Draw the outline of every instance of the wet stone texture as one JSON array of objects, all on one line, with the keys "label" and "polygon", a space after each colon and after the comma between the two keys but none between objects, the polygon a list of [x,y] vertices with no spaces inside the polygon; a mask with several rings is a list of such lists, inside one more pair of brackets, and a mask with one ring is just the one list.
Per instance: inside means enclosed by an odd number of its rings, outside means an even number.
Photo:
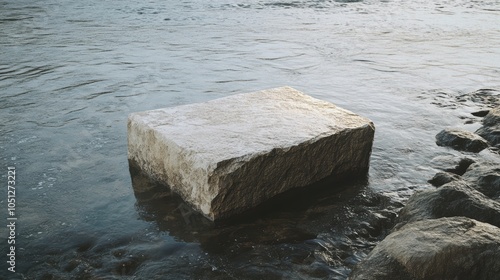
[{"label": "wet stone texture", "polygon": [[465,217],[444,218],[420,221],[406,225],[383,240],[355,270],[350,277],[351,280],[364,279],[398,280],[403,279],[497,279],[500,272],[500,228]]},{"label": "wet stone texture", "polygon": [[[451,279],[456,280],[467,279],[499,279],[500,269],[500,202],[500,163],[495,154],[499,152],[500,110],[498,104],[499,100],[497,91],[485,89],[460,96],[458,102],[481,103],[483,109],[470,113],[474,116],[482,118],[482,126],[474,133],[460,129],[445,129],[436,135],[436,144],[449,147],[463,152],[437,156],[430,161],[430,166],[440,171],[429,182],[437,188],[414,193],[398,214],[391,234],[378,244],[366,258],[358,264],[350,275],[349,279],[375,280],[380,279],[388,280],[411,279]],[[477,121],[466,120],[466,125]],[[485,149],[484,153],[476,154]]]},{"label": "wet stone texture", "polygon": [[476,153],[488,147],[487,141],[478,135],[471,132],[462,130],[454,129],[444,129],[436,135],[436,144],[440,146],[449,146],[457,150],[467,151]]},{"label": "wet stone texture", "polygon": [[476,133],[488,141],[490,145],[496,147],[498,150],[500,147],[500,106],[489,111],[487,115],[483,118],[483,126],[476,131]]},{"label": "wet stone texture", "polygon": [[236,95],[207,102],[130,114],[128,124],[128,158],[154,179],[167,184],[194,208],[212,220],[224,219],[254,207],[274,196],[293,188],[307,186],[329,176],[341,178],[367,173],[374,134],[374,125],[370,120],[327,102],[315,99],[289,87]]}]

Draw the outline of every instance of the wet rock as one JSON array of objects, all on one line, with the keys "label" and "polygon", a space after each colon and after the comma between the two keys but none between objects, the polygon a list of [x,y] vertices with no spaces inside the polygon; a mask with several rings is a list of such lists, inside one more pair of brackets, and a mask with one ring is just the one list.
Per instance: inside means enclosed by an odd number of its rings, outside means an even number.
[{"label": "wet rock", "polygon": [[458,157],[451,155],[446,155],[442,156],[438,156],[432,159],[431,164],[433,167],[441,170],[459,175],[463,175],[466,171],[469,166],[475,162],[475,160],[471,158],[467,157]]},{"label": "wet rock", "polygon": [[485,139],[489,142],[491,146],[495,146],[496,148],[500,148],[500,106],[489,111],[489,113],[484,117],[483,122],[483,126],[476,131],[476,133]]},{"label": "wet rock", "polygon": [[395,230],[406,224],[417,221],[429,219],[434,219],[443,217],[462,216],[474,219],[500,227],[500,203],[489,198],[480,192],[471,187],[470,183],[461,180],[457,180],[444,185],[434,190],[424,191],[415,194],[408,200],[407,204],[400,212]]},{"label": "wet rock", "polygon": [[449,171],[451,172],[458,175],[463,175],[466,171],[469,166],[475,162],[476,161],[470,158],[461,158],[459,161],[457,166],[452,170]]},{"label": "wet rock", "polygon": [[500,147],[500,124],[492,126],[483,126],[476,131],[476,133],[485,139],[493,146]]},{"label": "wet rock", "polygon": [[447,172],[439,172],[435,174],[433,178],[428,181],[430,183],[434,186],[438,187],[448,183],[455,180],[459,180],[461,177],[458,175],[453,173]]},{"label": "wet rock", "polygon": [[130,114],[128,122],[128,157],[151,177],[168,185],[197,210],[212,220],[224,219],[254,207],[274,196],[296,187],[304,187],[329,176],[342,177],[356,176],[367,173],[374,134],[374,126],[370,120],[338,107],[330,103],[313,98],[291,88],[285,87],[275,89],[231,96],[207,102]]},{"label": "wet rock", "polygon": [[463,176],[464,179],[472,183],[474,188],[485,195],[496,200],[500,201],[500,164],[492,162],[490,163],[476,163],[470,166],[467,171]]},{"label": "wet rock", "polygon": [[483,121],[483,125],[487,126],[491,126],[500,125],[500,106],[489,111],[487,115],[484,117]]},{"label": "wet rock", "polygon": [[456,150],[468,151],[477,153],[484,149],[488,147],[488,143],[483,138],[476,134],[471,132],[455,129],[446,129],[439,132],[436,136],[436,144],[440,146],[447,146],[451,147]]},{"label": "wet rock", "polygon": [[488,114],[490,110],[479,110],[481,111],[472,112],[471,114],[474,116],[480,117],[484,117]]},{"label": "wet rock", "polygon": [[447,279],[452,280],[471,279],[482,280],[497,279],[500,274],[500,228],[468,218],[462,217],[452,217],[421,221],[408,224],[399,230],[391,234],[376,246],[374,250],[355,268],[349,279],[354,280],[378,280],[423,279]]}]

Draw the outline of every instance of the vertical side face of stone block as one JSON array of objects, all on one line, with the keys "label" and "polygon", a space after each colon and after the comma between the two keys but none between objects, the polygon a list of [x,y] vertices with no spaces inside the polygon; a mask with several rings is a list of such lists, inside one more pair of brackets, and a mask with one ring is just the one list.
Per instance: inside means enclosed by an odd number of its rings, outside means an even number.
[{"label": "vertical side face of stone block", "polygon": [[194,208],[210,218],[210,212],[212,197],[207,193],[208,189],[208,170],[196,164],[193,160],[190,152],[183,149],[174,142],[167,139],[151,125],[143,121],[140,114],[130,116],[128,122],[128,157],[147,174],[153,179],[166,184],[176,192],[186,201],[191,204]]},{"label": "vertical side face of stone block", "polygon": [[284,149],[275,148],[268,153],[258,155],[244,161],[228,162],[218,167],[211,178],[214,184],[218,184],[219,192],[212,203],[212,212],[215,217],[226,218],[250,208],[254,207],[278,194],[297,187],[303,187],[330,176],[334,176],[339,179],[343,179],[347,177],[366,174],[369,168],[369,162],[374,134],[374,127],[370,124],[360,128],[347,131]]},{"label": "vertical side face of stone block", "polygon": [[227,218],[256,206],[274,196],[293,188],[306,186],[329,176],[343,177],[367,173],[374,135],[374,127],[371,121],[327,102],[315,99],[288,87],[237,95],[202,103],[130,114],[128,122],[128,156],[149,176],[168,185],[196,209],[212,220]]}]

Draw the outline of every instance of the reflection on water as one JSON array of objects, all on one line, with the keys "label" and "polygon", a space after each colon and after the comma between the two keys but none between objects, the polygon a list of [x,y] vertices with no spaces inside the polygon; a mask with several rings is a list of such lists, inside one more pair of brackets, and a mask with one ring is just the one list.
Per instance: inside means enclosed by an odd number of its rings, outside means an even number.
[{"label": "reflection on water", "polygon": [[[447,126],[458,126],[472,131],[478,127],[480,119],[469,114],[498,102],[500,51],[500,4],[496,1],[391,1],[319,1],[315,0],[273,1],[188,0],[184,1],[113,1],[0,0],[0,167],[16,166],[18,229],[18,278],[37,279],[114,279],[124,275],[155,279],[233,279],[249,278],[272,279],[345,279],[351,269],[385,233],[398,209],[412,192],[430,187],[426,182],[437,170],[428,164],[436,155],[460,153],[434,145],[434,135]],[[128,113],[209,100],[232,94],[283,86],[288,85],[372,119],[377,127],[368,181],[350,183],[333,191],[318,191],[308,197],[286,200],[258,217],[224,225],[211,225],[167,191],[156,192],[155,183],[129,174],[126,150],[126,120]],[[150,190],[134,194],[138,184]],[[6,199],[0,196],[0,208],[6,209]],[[5,252],[7,243],[0,241],[0,251]],[[476,157],[491,157],[487,150]],[[4,279],[5,270],[0,270],[0,278]]]}]

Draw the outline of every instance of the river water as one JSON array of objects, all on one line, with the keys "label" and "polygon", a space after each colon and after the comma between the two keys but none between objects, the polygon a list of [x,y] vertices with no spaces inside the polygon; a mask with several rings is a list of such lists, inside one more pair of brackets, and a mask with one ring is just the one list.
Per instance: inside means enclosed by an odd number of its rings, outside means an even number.
[{"label": "river water", "polygon": [[[437,0],[351,1],[194,0],[106,1],[0,0],[0,159],[2,186],[7,185],[7,167],[15,166],[16,173],[16,273],[7,272],[8,232],[4,226],[1,231],[1,279],[345,279],[353,268],[386,233],[403,202],[414,191],[431,187],[426,182],[436,171],[431,162],[436,155],[461,154],[434,144],[434,135],[445,127],[458,127],[474,131],[480,123],[468,113],[482,108],[478,102],[455,102],[460,95],[483,89],[496,95],[500,86],[500,1]],[[277,200],[264,214],[229,225],[211,225],[166,190],[128,168],[126,138],[126,122],[128,113],[197,102],[283,85],[287,85],[370,118],[376,125],[376,137],[368,177],[290,199]],[[7,219],[7,193],[3,190],[0,204],[3,221]],[[153,186],[160,189],[156,192],[136,192]],[[492,158],[491,151],[483,151],[478,157]]]}]

